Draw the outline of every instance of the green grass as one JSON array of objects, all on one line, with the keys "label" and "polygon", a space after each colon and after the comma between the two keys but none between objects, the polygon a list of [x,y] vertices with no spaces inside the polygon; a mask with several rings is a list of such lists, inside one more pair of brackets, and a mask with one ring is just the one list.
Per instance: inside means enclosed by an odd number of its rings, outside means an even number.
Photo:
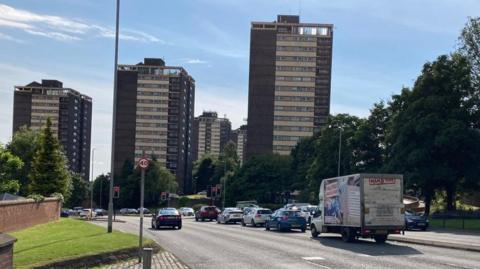
[{"label": "green grass", "polygon": [[208,197],[205,195],[194,194],[190,195],[183,196],[186,197],[189,199],[194,200],[201,199],[205,199]]},{"label": "green grass", "polygon": [[[446,219],[445,222],[445,227],[442,219],[432,219],[431,217],[429,221],[430,227],[444,228],[461,229],[462,229],[462,219]],[[480,231],[480,219],[465,219],[464,222],[464,229],[467,230],[475,230]]]},{"label": "green grass", "polygon": [[[131,234],[115,231],[112,233],[107,233],[105,228],[81,220],[69,219],[62,219],[58,221],[39,225],[16,232],[11,234],[18,239],[14,246],[14,266],[17,268],[30,268],[34,266],[42,265],[71,258],[102,253],[132,247],[138,246],[138,236]],[[146,243],[152,241],[144,241]]]}]

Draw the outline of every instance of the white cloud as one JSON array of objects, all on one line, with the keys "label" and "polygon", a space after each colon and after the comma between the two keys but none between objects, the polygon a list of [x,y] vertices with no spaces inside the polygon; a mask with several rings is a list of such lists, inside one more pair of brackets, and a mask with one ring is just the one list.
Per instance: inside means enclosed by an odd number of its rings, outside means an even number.
[{"label": "white cloud", "polygon": [[[0,4],[0,27],[11,28],[22,30],[26,33],[33,35],[41,36],[61,41],[69,41],[80,40],[89,36],[97,36],[109,38],[114,38],[115,32],[111,28],[100,25],[93,24],[76,19],[72,19],[58,16],[54,16],[35,13],[25,10],[21,10],[4,4]],[[166,42],[154,36],[144,32],[130,29],[122,29],[120,35],[120,39],[138,42],[167,44]]]},{"label": "white cloud", "polygon": [[11,36],[0,32],[0,40],[6,40],[18,43],[26,43],[23,40],[15,38]]},{"label": "white cloud", "polygon": [[197,59],[186,59],[184,62],[184,63],[189,64],[205,64],[209,62],[203,60]]}]

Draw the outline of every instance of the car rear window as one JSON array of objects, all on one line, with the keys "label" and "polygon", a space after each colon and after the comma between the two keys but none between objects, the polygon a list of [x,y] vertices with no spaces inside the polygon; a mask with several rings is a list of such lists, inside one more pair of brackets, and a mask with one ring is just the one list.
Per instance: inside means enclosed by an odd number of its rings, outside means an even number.
[{"label": "car rear window", "polygon": [[173,209],[163,209],[165,210],[160,210],[159,214],[166,215],[178,215],[178,211]]},{"label": "car rear window", "polygon": [[257,213],[260,214],[271,214],[272,213],[271,210],[258,210]]}]

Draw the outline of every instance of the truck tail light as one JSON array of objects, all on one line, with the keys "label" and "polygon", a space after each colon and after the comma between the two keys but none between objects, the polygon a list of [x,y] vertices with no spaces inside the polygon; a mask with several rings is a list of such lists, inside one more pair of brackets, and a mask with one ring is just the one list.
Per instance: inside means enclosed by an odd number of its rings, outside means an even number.
[{"label": "truck tail light", "polygon": [[372,232],[368,229],[364,229],[363,232],[364,235],[368,235]]},{"label": "truck tail light", "polygon": [[400,234],[401,232],[401,230],[397,230],[399,229],[395,230],[392,232],[395,234]]}]

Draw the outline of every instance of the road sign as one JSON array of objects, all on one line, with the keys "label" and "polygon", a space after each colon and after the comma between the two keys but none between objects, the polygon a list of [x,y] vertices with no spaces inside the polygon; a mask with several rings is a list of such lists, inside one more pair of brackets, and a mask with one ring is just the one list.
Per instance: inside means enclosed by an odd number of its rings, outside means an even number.
[{"label": "road sign", "polygon": [[138,162],[138,165],[143,169],[144,169],[148,168],[149,164],[149,160],[146,158],[142,157]]},{"label": "road sign", "polygon": [[115,199],[119,198],[120,188],[119,186],[114,186],[113,189],[113,198],[117,198]]}]

